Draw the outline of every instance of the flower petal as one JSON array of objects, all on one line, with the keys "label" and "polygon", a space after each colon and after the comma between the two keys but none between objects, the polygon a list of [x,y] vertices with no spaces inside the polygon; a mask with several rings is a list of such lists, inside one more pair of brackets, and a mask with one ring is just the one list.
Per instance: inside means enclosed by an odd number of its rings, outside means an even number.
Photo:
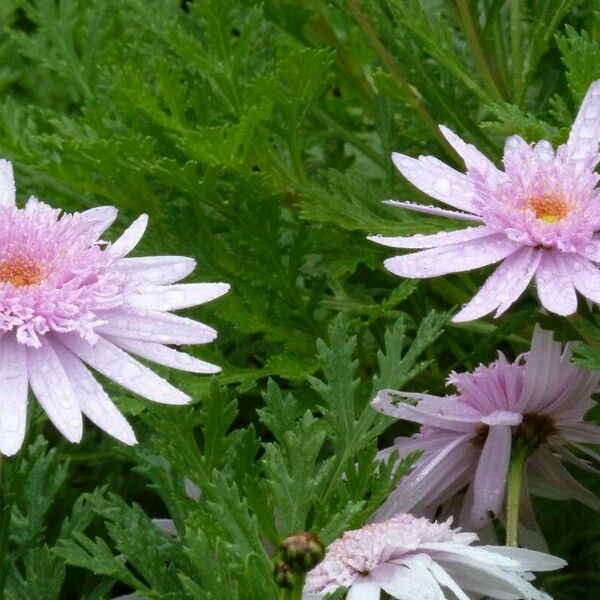
[{"label": "flower petal", "polygon": [[16,200],[15,184],[12,163],[4,159],[0,159],[0,206],[8,207],[9,206],[15,206]]},{"label": "flower petal", "polygon": [[178,405],[189,403],[190,397],[173,386],[136,360],[107,340],[101,337],[94,346],[80,338],[77,334],[61,334],[58,338],[70,351],[98,372],[135,393],[154,402]]},{"label": "flower petal", "polygon": [[113,437],[128,445],[133,445],[137,443],[133,430],[125,418],[115,406],[100,384],[96,380],[92,374],[81,361],[64,347],[57,344],[55,350],[71,384],[82,411],[92,422]]},{"label": "flower petal", "polygon": [[541,253],[530,247],[524,247],[507,257],[488,279],[474,297],[453,317],[452,322],[463,322],[477,319],[497,309],[496,318],[504,312],[513,304],[526,289],[533,276],[541,258]]},{"label": "flower petal", "polygon": [[380,586],[369,577],[363,577],[365,578],[355,579],[346,596],[346,600],[379,600],[380,596]]},{"label": "flower petal", "polygon": [[398,153],[392,153],[392,159],[396,167],[405,178],[416,187],[428,195],[458,209],[473,212],[473,191],[465,174],[459,172],[435,158],[430,156],[422,156],[417,159]]},{"label": "flower petal", "polygon": [[519,249],[519,245],[509,240],[503,234],[496,234],[485,238],[443,247],[430,249],[388,259],[384,263],[385,267],[396,275],[409,278],[426,278],[444,275],[451,273],[468,271],[492,264],[505,258]]},{"label": "flower petal", "polygon": [[470,227],[461,230],[448,232],[444,231],[430,235],[417,234],[412,236],[403,236],[399,237],[378,235],[368,236],[369,240],[382,245],[396,248],[413,249],[430,248],[451,245],[459,242],[463,242],[488,236],[494,233],[484,225],[477,227]]},{"label": "flower petal", "polygon": [[98,237],[108,229],[116,219],[118,212],[116,208],[112,206],[102,206],[100,207],[96,207],[82,212],[81,215],[85,220],[89,222],[90,227],[93,231],[95,236]]},{"label": "flower petal", "polygon": [[12,456],[20,449],[25,437],[28,388],[28,376],[26,352],[25,346],[17,342],[13,334],[9,333],[0,337],[0,453],[7,456]]},{"label": "flower petal", "polygon": [[439,565],[434,561],[432,561],[428,568],[440,585],[446,587],[455,595],[458,600],[470,600],[469,596],[467,596],[454,579]]},{"label": "flower petal", "polygon": [[98,333],[138,340],[166,344],[199,344],[211,342],[216,338],[217,332],[212,328],[199,322],[173,314],[154,311],[122,308],[103,312],[103,317],[107,322],[95,328]]},{"label": "flower petal", "polygon": [[190,355],[157,343],[139,341],[113,336],[104,336],[110,341],[119,347],[126,351],[159,364],[188,372],[208,374],[214,374],[220,372],[221,368],[215,365],[205,362]]},{"label": "flower petal", "polygon": [[137,290],[133,293],[127,295],[127,301],[132,307],[162,311],[169,311],[187,308],[208,302],[221,296],[228,292],[230,288],[229,284],[223,283],[186,283],[164,286],[148,286]]},{"label": "flower petal", "polygon": [[513,560],[517,561],[520,565],[521,570],[541,572],[557,570],[566,566],[567,562],[561,558],[545,553],[527,549],[521,548],[501,546],[484,546],[485,550],[502,555]]},{"label": "flower petal", "polygon": [[542,304],[549,311],[562,316],[567,316],[573,314],[577,309],[577,299],[575,291],[570,275],[562,258],[557,252],[545,251],[542,256],[536,274],[536,283],[539,297]]},{"label": "flower petal", "polygon": [[578,113],[574,122],[566,145],[570,155],[576,165],[578,161],[583,162],[587,159],[597,160],[598,150],[598,145],[600,138],[600,81],[596,81],[591,84],[584,98]]},{"label": "flower petal", "polygon": [[383,590],[393,598],[400,600],[446,600],[438,582],[424,564],[417,559],[422,557],[425,562],[430,562],[425,555],[414,555],[409,558],[401,561],[406,564],[386,564],[378,566],[372,573],[372,577],[377,580]]},{"label": "flower petal", "polygon": [[150,256],[148,257],[140,257],[124,258],[118,261],[117,268],[131,277],[137,284],[150,284],[161,285],[174,283],[182,279],[191,273],[194,269],[196,265],[196,261],[190,257],[176,256]]},{"label": "flower petal", "polygon": [[598,303],[600,302],[600,268],[587,259],[573,256],[570,260],[569,270],[571,280],[576,290],[589,300]]},{"label": "flower petal", "polygon": [[473,169],[483,173],[500,173],[495,165],[482,153],[472,144],[467,143],[447,127],[441,124],[439,128],[442,134],[461,157],[465,163],[467,170]]},{"label": "flower petal", "polygon": [[122,258],[131,252],[137,245],[142,238],[148,223],[148,217],[146,214],[142,214],[128,227],[116,241],[111,244],[110,249],[111,255]]},{"label": "flower petal", "polygon": [[27,347],[27,360],[30,384],[34,394],[51,421],[62,434],[71,442],[80,442],[83,431],[83,423],[81,411],[70,381],[55,351],[47,338],[43,338],[39,348]]},{"label": "flower petal", "polygon": [[490,512],[495,518],[500,512],[505,494],[507,475],[512,443],[512,434],[510,425],[489,426],[488,435],[482,450],[473,481],[473,488],[474,500],[470,515],[473,530],[477,530],[490,519]]},{"label": "flower petal", "polygon": [[415,212],[456,219],[461,220],[474,221],[483,222],[482,218],[473,214],[445,209],[430,205],[426,205],[409,201],[387,200],[382,203],[395,207],[408,210]]}]

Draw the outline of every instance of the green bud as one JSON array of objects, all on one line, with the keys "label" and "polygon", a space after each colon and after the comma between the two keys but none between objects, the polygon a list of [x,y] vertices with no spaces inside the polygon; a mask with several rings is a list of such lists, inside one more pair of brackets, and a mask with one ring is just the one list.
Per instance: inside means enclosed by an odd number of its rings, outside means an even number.
[{"label": "green bud", "polygon": [[279,587],[286,589],[291,589],[294,584],[294,575],[291,570],[289,566],[282,561],[276,561],[274,567],[273,575],[276,583]]},{"label": "green bud", "polygon": [[282,559],[290,568],[294,573],[301,573],[309,571],[320,562],[324,558],[325,552],[324,546],[317,536],[309,532],[299,532],[286,538],[281,542],[280,551]]}]

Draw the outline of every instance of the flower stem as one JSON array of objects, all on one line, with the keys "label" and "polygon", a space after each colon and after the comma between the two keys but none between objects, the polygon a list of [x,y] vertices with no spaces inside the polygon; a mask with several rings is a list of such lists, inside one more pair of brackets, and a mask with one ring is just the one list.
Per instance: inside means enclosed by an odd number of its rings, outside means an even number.
[{"label": "flower stem", "polygon": [[517,448],[512,453],[509,466],[507,486],[507,498],[506,511],[507,515],[506,530],[506,546],[513,547],[518,547],[518,534],[519,514],[521,490],[525,463],[528,454],[525,448]]},{"label": "flower stem", "polygon": [[282,600],[302,600],[303,596],[303,592],[306,575],[303,573],[299,573],[294,576],[294,584],[292,588],[287,589],[283,590],[282,595]]}]

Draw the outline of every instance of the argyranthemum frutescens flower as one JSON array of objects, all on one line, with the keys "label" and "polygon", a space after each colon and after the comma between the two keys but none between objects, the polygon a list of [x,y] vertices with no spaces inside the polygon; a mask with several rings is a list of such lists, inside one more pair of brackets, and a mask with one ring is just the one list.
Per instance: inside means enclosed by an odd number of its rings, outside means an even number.
[{"label": "argyranthemum frutescens flower", "polygon": [[221,296],[230,288],[224,283],[175,283],[190,274],[196,265],[194,259],[178,256],[126,257],[141,239],[148,219],[142,215],[111,245],[98,240],[115,219],[118,211],[112,207],[102,207],[67,215],[31,197],[24,209],[16,208],[12,166],[6,161],[0,161],[0,452],[9,456],[17,452],[23,442],[29,386],[56,428],[70,441],[78,442],[82,435],[82,413],[106,432],[127,444],[135,443],[135,434],[85,364],[124,387],[150,400],[168,404],[186,404],[190,398],[132,357],[130,353],[169,367],[197,373],[217,373],[219,368],[168,346],[205,343],[216,338],[216,331],[205,325],[169,312],[200,304]]},{"label": "argyranthemum frutescens flower", "polygon": [[517,135],[507,138],[504,153],[504,172],[500,170],[475,147],[463,141],[446,127],[440,127],[443,134],[465,162],[466,173],[461,173],[429,155],[416,159],[400,154],[393,154],[394,164],[411,183],[432,197],[458,210],[451,210],[405,202],[389,201],[393,206],[477,223],[477,226],[451,232],[405,237],[371,236],[371,240],[390,247],[422,250],[385,260],[385,267],[396,275],[411,278],[426,278],[475,269],[503,261],[469,303],[454,317],[454,321],[469,321],[496,311],[496,317],[504,312],[524,291],[534,276],[540,301],[546,309],[560,315],[573,314],[577,307],[576,291],[593,302],[600,302],[600,212],[600,193],[596,187],[599,177],[594,170],[600,158],[598,143],[600,139],[600,81],[596,81],[589,89],[573,125],[567,143],[554,150],[546,140],[530,145]]},{"label": "argyranthemum frutescens flower", "polygon": [[304,598],[321,598],[341,587],[350,588],[346,600],[379,600],[381,589],[397,600],[442,600],[446,597],[444,589],[460,600],[469,600],[469,592],[499,599],[519,598],[541,600],[549,598],[531,585],[532,571],[548,571],[562,568],[567,562],[551,555],[524,549],[493,546],[470,546],[477,539],[477,535],[450,528],[450,523],[433,523],[424,518],[416,518],[409,514],[400,514],[387,521],[367,525],[360,529],[347,532],[329,546],[324,560],[307,574]]},{"label": "argyranthemum frutescens flower", "polygon": [[[585,415],[595,403],[590,396],[599,388],[600,372],[579,369],[570,362],[571,352],[568,346],[562,351],[561,344],[553,340],[553,334],[536,326],[530,352],[510,364],[503,355],[488,366],[480,366],[471,373],[452,373],[448,382],[457,388],[457,393],[445,397],[387,390],[380,392],[373,402],[373,408],[391,416],[421,424],[420,432],[410,438],[397,438],[393,447],[382,453],[382,457],[396,450],[401,457],[418,450],[423,452],[408,475],[403,478],[379,511],[376,518],[385,519],[400,512],[431,514],[462,491],[466,491],[458,524],[471,529],[478,529],[500,512],[505,500],[508,468],[513,444],[519,444],[527,449],[522,500],[522,514],[531,515],[527,490],[533,494],[558,499],[574,498],[595,509],[600,509],[600,500],[572,477],[561,463],[571,463],[585,469],[591,468],[587,461],[574,454],[573,449],[596,459],[600,457],[586,445],[600,443],[600,427],[584,420]],[[417,401],[413,406],[401,400]]]}]

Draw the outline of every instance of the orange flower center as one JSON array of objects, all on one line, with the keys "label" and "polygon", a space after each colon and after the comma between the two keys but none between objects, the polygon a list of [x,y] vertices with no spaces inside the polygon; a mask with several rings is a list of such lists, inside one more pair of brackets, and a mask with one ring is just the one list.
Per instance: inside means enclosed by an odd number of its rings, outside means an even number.
[{"label": "orange flower center", "polygon": [[530,198],[527,203],[529,208],[533,210],[537,219],[549,224],[552,224],[562,220],[568,215],[568,205],[562,197],[551,195]]},{"label": "orange flower center", "polygon": [[0,261],[0,283],[7,283],[12,285],[17,288],[26,287],[38,284],[43,278],[44,274],[42,268],[35,262],[30,259],[24,258],[18,258],[11,261]]}]

